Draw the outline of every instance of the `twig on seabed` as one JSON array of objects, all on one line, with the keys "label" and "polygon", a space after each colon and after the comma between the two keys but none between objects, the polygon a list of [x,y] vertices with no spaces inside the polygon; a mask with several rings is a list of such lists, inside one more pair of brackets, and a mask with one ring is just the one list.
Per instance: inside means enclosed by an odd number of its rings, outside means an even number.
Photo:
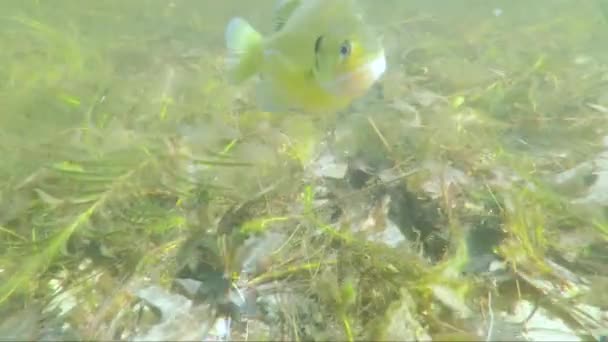
[{"label": "twig on seabed", "polygon": [[494,316],[492,306],[492,300],[491,291],[488,291],[488,312],[490,320],[486,338],[486,341],[491,341],[492,339],[493,328],[494,322]]}]

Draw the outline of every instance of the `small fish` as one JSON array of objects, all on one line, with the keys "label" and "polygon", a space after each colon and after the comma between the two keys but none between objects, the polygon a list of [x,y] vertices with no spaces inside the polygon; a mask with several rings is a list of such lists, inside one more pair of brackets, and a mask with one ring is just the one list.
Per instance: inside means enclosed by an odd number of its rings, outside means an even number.
[{"label": "small fish", "polygon": [[386,62],[384,49],[379,38],[364,21],[362,15],[353,0],[280,0],[275,7],[273,22],[274,32],[264,37],[243,18],[235,17],[230,20],[225,31],[225,39],[228,52],[226,61],[229,77],[236,85],[257,75],[261,78],[257,88],[257,96],[261,106],[270,111],[296,109],[306,112],[333,112],[347,107],[353,100],[364,95],[386,70]]}]

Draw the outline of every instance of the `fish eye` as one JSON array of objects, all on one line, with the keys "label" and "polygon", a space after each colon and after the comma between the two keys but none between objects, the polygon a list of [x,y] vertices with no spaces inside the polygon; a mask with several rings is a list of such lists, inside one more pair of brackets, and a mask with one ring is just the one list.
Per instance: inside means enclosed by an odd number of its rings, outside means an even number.
[{"label": "fish eye", "polygon": [[342,58],[348,57],[350,55],[351,51],[351,45],[350,41],[347,40],[343,42],[340,47],[340,54]]}]

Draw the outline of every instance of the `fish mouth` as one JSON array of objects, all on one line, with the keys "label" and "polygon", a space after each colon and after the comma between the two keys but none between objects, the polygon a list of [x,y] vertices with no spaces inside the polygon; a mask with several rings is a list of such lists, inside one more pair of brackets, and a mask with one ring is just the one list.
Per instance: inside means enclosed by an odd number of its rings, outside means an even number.
[{"label": "fish mouth", "polygon": [[380,79],[385,72],[387,67],[386,59],[384,50],[381,50],[374,58],[350,72],[341,75],[324,86],[327,90],[337,95],[358,97],[366,93],[369,88],[377,81]]},{"label": "fish mouth", "polygon": [[371,61],[363,66],[364,72],[367,72],[369,74],[368,76],[372,83],[377,81],[383,75],[386,70],[387,65],[384,50],[382,50],[378,55],[378,56]]}]

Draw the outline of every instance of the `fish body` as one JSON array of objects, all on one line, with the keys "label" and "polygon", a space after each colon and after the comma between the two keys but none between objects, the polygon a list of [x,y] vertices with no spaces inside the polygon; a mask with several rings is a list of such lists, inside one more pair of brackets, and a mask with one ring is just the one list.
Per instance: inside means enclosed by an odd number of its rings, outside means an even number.
[{"label": "fish body", "polygon": [[258,99],[264,106],[274,110],[297,109],[308,112],[335,111],[346,107],[355,99],[365,94],[369,89],[385,72],[386,62],[383,48],[379,38],[364,21],[361,13],[353,0],[280,0],[275,8],[273,22],[274,32],[264,37],[244,19],[239,17],[232,18],[227,26],[225,35],[228,52],[227,63],[229,78],[235,83],[240,83],[258,74],[261,79],[258,85]]}]

